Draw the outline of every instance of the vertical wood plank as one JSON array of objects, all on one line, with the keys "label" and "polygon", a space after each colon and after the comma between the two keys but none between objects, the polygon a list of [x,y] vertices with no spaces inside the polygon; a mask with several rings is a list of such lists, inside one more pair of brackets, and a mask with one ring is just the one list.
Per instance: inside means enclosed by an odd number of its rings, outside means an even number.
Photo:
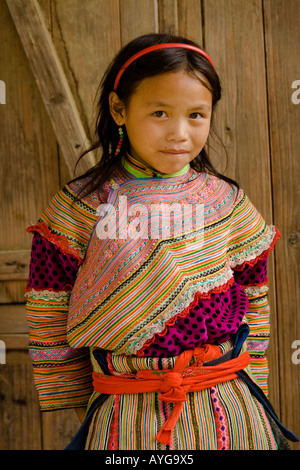
[{"label": "vertical wood plank", "polygon": [[174,34],[178,34],[178,15],[177,0],[158,0],[158,14],[159,32],[164,33]]},{"label": "vertical wood plank", "polygon": [[126,44],[133,39],[143,34],[154,33],[158,32],[158,28],[157,7],[156,0],[143,0],[142,2],[139,0],[120,0],[120,10],[121,32],[122,45]]},{"label": "vertical wood plank", "polygon": [[254,201],[264,214],[271,214],[271,194],[270,171],[266,82],[266,75],[264,51],[263,18],[260,0],[249,1],[241,0],[204,0],[205,24],[205,42],[206,48],[213,58],[217,71],[220,75],[223,88],[223,96],[221,100],[218,124],[218,130],[222,140],[229,151],[229,159],[227,173],[236,178],[247,192],[251,192]]},{"label": "vertical wood plank", "polygon": [[202,21],[201,0],[177,0],[178,22],[178,34],[189,39],[194,41],[203,47],[202,42]]},{"label": "vertical wood plank", "polygon": [[[209,139],[210,149],[210,155],[215,165],[224,173],[238,181],[241,186],[268,223],[273,223],[272,208],[272,194],[268,122],[263,17],[262,6],[260,0],[246,1],[242,0],[204,0],[205,44],[207,52],[211,55],[221,79],[223,91],[223,96],[218,106],[215,123],[217,134],[225,145],[228,153],[228,166],[226,172],[225,158],[218,140]],[[279,391],[277,328],[276,299],[274,276],[274,258],[273,253],[269,258],[268,274],[270,291],[269,298],[271,309],[271,338],[268,354],[270,371],[269,386],[270,397],[274,406],[278,411],[279,403]]]},{"label": "vertical wood plank", "polygon": [[6,352],[6,364],[0,364],[0,398],[1,402],[0,411],[0,450],[37,450],[41,449],[41,438],[40,415],[37,399],[36,391],[33,385],[32,376],[32,365],[27,351],[14,350]]},{"label": "vertical wood plank", "polygon": [[43,450],[64,450],[66,446],[70,443],[81,425],[74,409],[67,409],[65,410],[59,410],[51,412],[41,412],[41,418],[43,433],[43,442],[42,446]]},{"label": "vertical wood plank", "polygon": [[[296,0],[264,0],[268,95],[270,115],[270,137],[272,161],[273,194],[274,206],[274,218],[281,231],[281,240],[276,251],[276,280],[277,286],[279,355],[280,373],[280,393],[281,416],[286,426],[290,427],[299,437],[300,433],[300,364],[293,360],[293,341],[300,341],[300,297],[299,284],[300,248],[299,215],[300,197],[299,184],[300,168],[299,159],[300,137],[300,101],[293,102],[292,95],[296,90],[292,88],[293,81],[300,80],[299,68],[300,46],[300,3]],[[300,443],[292,445],[296,449],[300,449]]]}]

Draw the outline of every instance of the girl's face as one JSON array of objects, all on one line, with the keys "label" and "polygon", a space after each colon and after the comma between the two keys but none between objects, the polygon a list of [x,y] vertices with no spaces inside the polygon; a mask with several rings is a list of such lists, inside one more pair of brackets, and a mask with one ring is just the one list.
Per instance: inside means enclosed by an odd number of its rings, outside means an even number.
[{"label": "girl's face", "polygon": [[121,105],[118,116],[112,114],[118,125],[125,124],[130,146],[130,154],[139,161],[160,173],[174,173],[179,171],[196,157],[205,145],[209,133],[212,109],[212,94],[201,82],[186,71],[181,71],[166,73],[145,79],[140,83],[127,106],[123,106],[115,93],[111,94],[111,109],[114,107],[112,103]]}]

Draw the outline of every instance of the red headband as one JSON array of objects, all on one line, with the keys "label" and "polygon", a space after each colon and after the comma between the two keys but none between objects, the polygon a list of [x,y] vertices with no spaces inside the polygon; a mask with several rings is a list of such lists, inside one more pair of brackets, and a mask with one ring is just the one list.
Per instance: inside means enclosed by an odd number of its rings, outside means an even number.
[{"label": "red headband", "polygon": [[128,67],[130,65],[136,60],[142,56],[153,51],[169,48],[180,48],[192,50],[199,53],[203,56],[209,61],[214,69],[214,65],[208,54],[199,48],[195,46],[189,44],[181,43],[166,43],[164,44],[160,44],[148,47],[140,51],[127,60],[121,68],[118,73],[115,81],[113,90],[116,91],[120,80],[124,72]]}]

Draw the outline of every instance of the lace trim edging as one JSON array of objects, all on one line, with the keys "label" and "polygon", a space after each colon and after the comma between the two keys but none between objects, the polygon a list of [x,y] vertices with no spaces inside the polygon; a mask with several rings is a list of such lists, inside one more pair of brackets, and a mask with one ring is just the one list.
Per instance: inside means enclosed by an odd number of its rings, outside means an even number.
[{"label": "lace trim edging", "polygon": [[250,296],[253,295],[257,295],[262,294],[268,292],[269,287],[265,284],[261,284],[263,285],[249,286],[244,289],[244,290],[246,294]]},{"label": "lace trim edging", "polygon": [[27,298],[34,298],[43,299],[41,298],[50,299],[55,299],[66,298],[70,296],[71,295],[72,287],[70,284],[68,287],[67,285],[64,289],[57,291],[52,290],[54,289],[37,289],[30,287],[26,287],[24,296]]},{"label": "lace trim edging", "polygon": [[[241,254],[239,259],[234,260],[233,257],[230,263],[231,268],[237,271],[243,271],[247,265],[253,267],[259,260],[263,260],[269,255],[270,251],[274,249],[276,243],[280,237],[280,233],[276,226],[270,226],[270,231],[265,240],[261,248],[256,250],[253,250],[252,254],[246,255]],[[242,259],[244,256],[244,262]],[[246,258],[249,257],[249,259]]]}]

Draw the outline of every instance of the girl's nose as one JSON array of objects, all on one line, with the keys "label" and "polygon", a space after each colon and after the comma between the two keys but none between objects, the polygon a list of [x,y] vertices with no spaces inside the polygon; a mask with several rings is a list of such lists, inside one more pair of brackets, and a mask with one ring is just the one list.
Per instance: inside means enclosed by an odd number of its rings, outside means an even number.
[{"label": "girl's nose", "polygon": [[187,141],[187,128],[186,123],[180,120],[177,120],[169,124],[167,138],[168,141],[172,142],[176,141],[177,142]]}]

